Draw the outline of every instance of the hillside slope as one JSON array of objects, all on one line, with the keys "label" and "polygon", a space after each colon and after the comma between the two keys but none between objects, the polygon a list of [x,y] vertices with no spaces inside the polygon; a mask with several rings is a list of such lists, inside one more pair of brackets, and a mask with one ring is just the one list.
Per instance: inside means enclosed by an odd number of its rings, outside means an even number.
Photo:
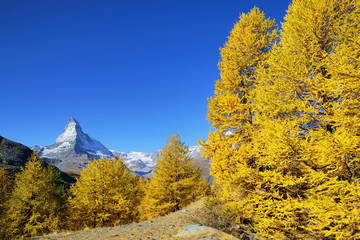
[{"label": "hillside slope", "polygon": [[12,141],[1,136],[0,137],[0,167],[5,168],[7,171],[12,172],[16,172],[20,170],[20,167],[24,166],[28,159],[31,155],[33,151],[29,148],[19,143],[15,142]]},{"label": "hillside slope", "polygon": [[[70,232],[55,233],[33,239],[46,240],[44,239],[61,240],[76,240],[85,239],[89,240],[104,239],[127,240],[170,239],[211,239],[230,240],[239,239],[225,233],[207,227],[191,226],[197,224],[206,226],[207,212],[203,207],[204,199],[194,202],[184,209],[167,215],[138,223],[113,227],[90,229],[80,231]],[[181,232],[185,235],[190,234],[190,235],[183,237],[176,235]],[[186,231],[184,227],[191,230]]]},{"label": "hillside slope", "polygon": [[[21,171],[21,167],[24,167],[29,158],[33,152],[30,148],[20,143],[15,142],[0,136],[0,167],[5,169],[9,173],[13,175],[14,174]],[[73,183],[76,181],[75,176],[62,172],[61,173],[61,178],[67,183]],[[45,161],[45,165],[47,164]]]}]

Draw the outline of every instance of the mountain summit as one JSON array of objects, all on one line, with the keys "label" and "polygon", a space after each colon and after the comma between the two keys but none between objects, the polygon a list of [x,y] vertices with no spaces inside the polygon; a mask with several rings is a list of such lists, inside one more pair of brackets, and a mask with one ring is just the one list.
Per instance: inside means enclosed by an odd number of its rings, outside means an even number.
[{"label": "mountain summit", "polygon": [[62,133],[57,137],[55,144],[48,146],[42,147],[36,146],[32,148],[41,158],[48,162],[53,161],[56,166],[61,170],[67,172],[75,173],[79,173],[82,168],[87,166],[88,162],[95,158],[97,159],[103,157],[113,157],[112,152],[99,142],[83,132],[81,127],[78,121],[77,122],[74,118],[70,118]]},{"label": "mountain summit", "polygon": [[60,151],[66,151],[70,148],[72,150],[76,153],[81,154],[85,154],[92,155],[88,157],[98,158],[103,156],[106,157],[111,157],[114,155],[107,148],[98,141],[92,138],[88,135],[83,132],[80,125],[74,118],[70,118],[70,119],[62,133],[57,137],[55,145],[57,145],[57,149]]},{"label": "mountain summit", "polygon": [[71,117],[69,121],[65,127],[62,133],[57,137],[56,142],[57,143],[68,142],[72,142],[76,141],[76,137],[80,134],[80,135],[84,134],[82,131],[80,124],[75,119]]}]

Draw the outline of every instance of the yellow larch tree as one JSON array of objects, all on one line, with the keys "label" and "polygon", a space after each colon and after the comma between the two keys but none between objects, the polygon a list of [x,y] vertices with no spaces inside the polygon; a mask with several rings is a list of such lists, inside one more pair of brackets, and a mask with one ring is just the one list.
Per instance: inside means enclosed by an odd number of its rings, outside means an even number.
[{"label": "yellow larch tree", "polygon": [[126,167],[123,161],[122,157],[112,159],[103,158],[89,162],[88,166],[81,171],[80,177],[75,184],[70,188],[71,195],[68,200],[70,213],[69,220],[69,227],[75,229],[87,227],[94,228],[94,227],[113,226],[129,223],[136,221],[138,215],[137,208],[139,204],[138,191],[138,177]]},{"label": "yellow larch tree", "polygon": [[7,204],[8,199],[11,193],[11,180],[7,173],[5,169],[0,167],[0,239],[5,239],[7,230],[7,225],[6,227],[7,222],[7,218],[6,214]]},{"label": "yellow larch tree", "polygon": [[[248,88],[240,81],[234,81],[250,75],[244,73],[239,63],[252,60],[251,55],[246,58],[235,52],[246,53],[235,47],[229,48],[231,36],[224,48],[233,53],[234,59],[223,54],[220,64],[221,78],[216,84],[215,96],[209,100],[209,112],[208,117],[215,130],[209,134],[207,141],[202,143],[205,147],[204,154],[212,159],[212,173],[221,189],[221,199],[227,212],[238,222],[250,225],[253,231],[266,238],[285,239],[309,239],[314,238],[359,239],[359,225],[359,148],[360,144],[359,123],[360,106],[359,93],[359,38],[359,1],[353,0],[340,1],[332,0],[294,0],[288,9],[279,42],[272,47],[270,53],[262,54],[263,58],[252,69],[251,81]],[[236,39],[236,43],[245,48],[249,44],[241,44],[243,39]],[[250,27],[249,13],[244,24]],[[222,66],[232,66],[227,69]],[[225,70],[230,74],[224,74]]]},{"label": "yellow larch tree", "polygon": [[[350,0],[346,1],[324,0],[294,0],[287,12],[279,44],[272,51],[263,68],[259,70],[257,78],[259,83],[255,91],[257,108],[256,123],[262,126],[257,134],[257,144],[260,156],[258,160],[267,164],[264,174],[268,175],[268,187],[279,192],[279,197],[271,195],[274,203],[266,205],[267,214],[258,218],[254,228],[268,237],[280,237],[294,239],[317,238],[355,239],[359,238],[359,189],[358,185],[359,169],[359,88],[359,2]],[[297,235],[300,231],[304,235]]]},{"label": "yellow larch tree", "polygon": [[9,199],[7,213],[9,219],[8,224],[8,237],[25,237],[47,233],[53,231],[57,231],[61,228],[64,221],[63,217],[64,211],[64,201],[62,201],[64,196],[62,191],[55,191],[56,187],[55,181],[59,180],[55,177],[51,177],[51,171],[46,168],[44,163],[34,152],[20,172],[16,174],[14,182],[14,188]]},{"label": "yellow larch tree", "polygon": [[4,168],[0,168],[0,206],[0,215],[2,215],[3,211],[5,208],[5,202],[6,202],[9,195],[10,195],[10,191],[11,181],[9,176]]},{"label": "yellow larch tree", "polygon": [[201,141],[204,156],[211,158],[211,174],[215,177],[219,192],[215,193],[223,205],[224,215],[240,223],[255,223],[256,208],[261,208],[260,201],[269,197],[269,193],[263,192],[257,194],[259,189],[263,187],[264,177],[261,172],[266,167],[257,161],[260,155],[256,147],[257,130],[262,127],[256,123],[256,96],[254,91],[258,85],[257,72],[267,58],[272,47],[278,39],[278,33],[274,20],[266,19],[264,13],[255,7],[247,14],[241,14],[239,20],[234,26],[226,43],[221,50],[221,58],[219,65],[221,79],[215,83],[215,96],[209,99],[208,110],[208,118],[214,130],[210,132],[206,141]]},{"label": "yellow larch tree", "polygon": [[189,155],[188,147],[181,141],[179,136],[176,132],[175,135],[171,136],[163,149],[161,150],[157,159],[157,165],[153,168],[154,174],[150,177],[150,182],[145,185],[145,196],[142,202],[142,208],[141,219],[149,219],[179,210],[208,193],[209,186],[205,179],[201,177],[201,168],[195,168],[192,159]]}]

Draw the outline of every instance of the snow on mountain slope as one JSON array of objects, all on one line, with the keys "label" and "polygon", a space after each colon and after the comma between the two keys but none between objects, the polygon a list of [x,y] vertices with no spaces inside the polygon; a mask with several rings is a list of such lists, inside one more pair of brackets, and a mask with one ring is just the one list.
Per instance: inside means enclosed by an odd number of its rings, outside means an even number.
[{"label": "snow on mountain slope", "polygon": [[79,122],[72,118],[71,117],[63,131],[57,138],[55,144],[43,147],[39,146],[32,147],[32,150],[36,152],[43,159],[48,162],[53,161],[56,166],[62,171],[72,173],[79,174],[82,168],[86,167],[89,161],[91,161],[95,158],[98,159],[102,157],[112,158],[114,156],[123,156],[126,165],[140,175],[150,174],[156,163],[157,152],[153,153],[130,152],[126,153],[110,150],[98,141],[83,132]]},{"label": "snow on mountain slope", "polygon": [[42,147],[37,145],[31,149],[36,152],[43,159],[48,162],[53,161],[54,163],[61,171],[75,173],[79,173],[81,169],[87,166],[88,162],[95,158],[108,157],[113,157],[113,154],[103,145],[98,141],[92,138],[88,135],[83,132],[81,126],[74,118],[70,118],[70,119],[63,131],[57,138],[55,144],[48,146]]},{"label": "snow on mountain slope", "polygon": [[87,152],[98,156],[112,157],[112,153],[103,145],[98,141],[92,138],[88,135],[83,132],[79,123],[73,118],[71,118],[65,128],[61,135],[57,136],[56,143],[59,144],[68,145],[72,143],[74,143]]},{"label": "snow on mountain slope", "polygon": [[113,155],[107,148],[98,141],[92,138],[83,132],[80,125],[74,118],[70,118],[70,119],[63,131],[57,138],[55,144],[50,146],[42,147],[41,151],[39,151],[41,156],[46,157],[56,156],[65,152],[72,152],[78,154],[86,154],[90,157],[97,158],[104,156],[105,157],[112,157]]},{"label": "snow on mountain slope", "polygon": [[189,149],[189,155],[193,158],[200,158],[201,156],[200,150],[201,146],[195,145],[197,146],[190,146]]},{"label": "snow on mountain slope", "polygon": [[124,159],[128,167],[130,168],[140,175],[144,175],[149,174],[151,173],[153,168],[156,164],[156,160],[158,156],[158,152],[152,153],[148,153],[136,152],[132,151],[127,153],[115,151],[116,150],[110,150],[116,158],[117,157],[122,156]]},{"label": "snow on mountain slope", "polygon": [[[72,118],[71,117],[63,131],[57,138],[55,144],[43,147],[39,146],[32,147],[32,150],[36,152],[43,159],[48,162],[53,161],[56,166],[62,171],[66,172],[79,174],[82,168],[86,167],[89,161],[91,161],[95,158],[98,159],[102,157],[112,158],[113,156],[117,157],[122,156],[126,165],[138,174],[143,176],[147,176],[151,175],[153,167],[156,165],[156,160],[159,155],[159,150],[153,153],[131,152],[126,153],[113,150],[110,150],[98,141],[83,132],[79,122]],[[190,156],[196,159],[200,158],[199,146],[188,147]]]},{"label": "snow on mountain slope", "polygon": [[[136,152],[132,151],[127,153],[121,152],[114,150],[110,150],[115,157],[122,156],[127,166],[133,170],[138,174],[144,176],[151,176],[153,167],[157,164],[157,159],[159,156],[159,150],[153,153],[148,153]],[[200,150],[200,146],[190,146],[189,149],[189,154],[194,160],[196,166],[204,167],[208,169],[205,170],[208,171],[209,166],[202,166],[205,165],[201,162],[206,160],[201,157]]]}]

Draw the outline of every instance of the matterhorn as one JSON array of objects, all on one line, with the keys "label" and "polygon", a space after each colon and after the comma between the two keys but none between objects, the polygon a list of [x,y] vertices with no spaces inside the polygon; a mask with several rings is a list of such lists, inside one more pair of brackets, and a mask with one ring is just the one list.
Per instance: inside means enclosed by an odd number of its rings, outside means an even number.
[{"label": "matterhorn", "polygon": [[113,157],[112,152],[99,142],[83,132],[81,127],[79,123],[74,118],[70,118],[70,119],[62,133],[57,137],[55,144],[48,146],[42,147],[36,146],[32,148],[41,158],[48,162],[53,161],[54,163],[61,171],[78,174],[82,168],[86,167],[89,161],[95,159],[103,157]]}]

